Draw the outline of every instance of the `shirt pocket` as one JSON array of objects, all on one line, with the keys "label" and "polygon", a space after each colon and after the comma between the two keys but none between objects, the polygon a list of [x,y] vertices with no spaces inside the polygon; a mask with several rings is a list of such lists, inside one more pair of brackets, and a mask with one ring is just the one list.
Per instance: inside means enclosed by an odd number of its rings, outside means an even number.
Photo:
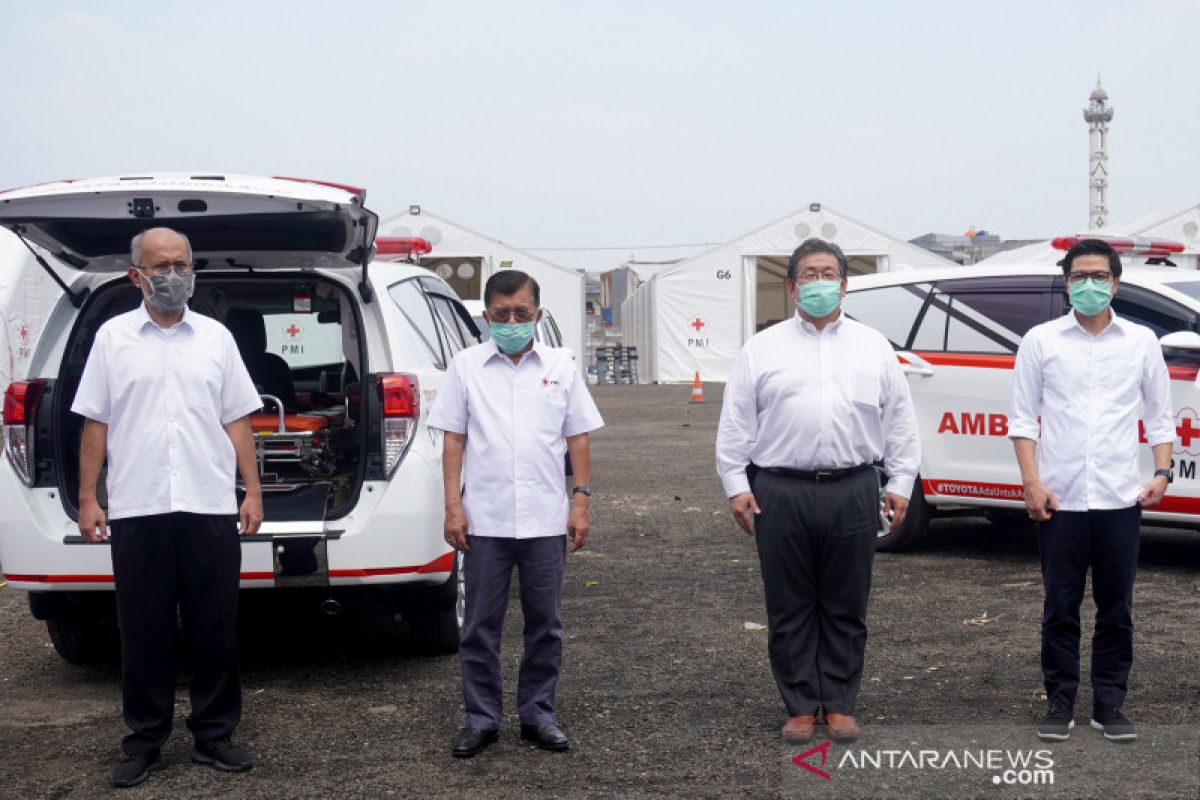
[{"label": "shirt pocket", "polygon": [[851,370],[850,375],[849,387],[851,401],[857,406],[874,409],[878,409],[880,405],[881,390],[879,374],[875,373],[856,370]]}]

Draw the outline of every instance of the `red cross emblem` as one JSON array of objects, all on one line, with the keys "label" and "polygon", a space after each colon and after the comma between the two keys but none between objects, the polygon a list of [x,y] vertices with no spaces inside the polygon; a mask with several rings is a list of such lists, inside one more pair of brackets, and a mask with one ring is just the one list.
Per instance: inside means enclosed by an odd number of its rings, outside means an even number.
[{"label": "red cross emblem", "polygon": [[692,327],[698,332],[706,325],[698,316],[693,322],[688,324]]},{"label": "red cross emblem", "polygon": [[291,338],[295,338],[302,330],[293,322],[285,331]]},{"label": "red cross emblem", "polygon": [[[1180,408],[1175,417],[1176,425],[1176,434],[1179,441],[1175,448],[1175,452],[1190,455],[1200,455],[1200,428],[1196,425],[1200,421],[1197,417],[1197,412],[1190,407]],[[1195,442],[1198,451],[1192,451]]]},{"label": "red cross emblem", "polygon": [[549,381],[548,378],[544,377],[542,383],[544,387],[549,385]]}]

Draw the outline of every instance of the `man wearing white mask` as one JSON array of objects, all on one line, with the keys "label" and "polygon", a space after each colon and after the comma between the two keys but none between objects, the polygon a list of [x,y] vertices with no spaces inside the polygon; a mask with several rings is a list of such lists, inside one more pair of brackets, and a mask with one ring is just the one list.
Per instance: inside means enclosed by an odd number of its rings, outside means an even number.
[{"label": "man wearing white mask", "polygon": [[[110,542],[120,636],[123,716],[131,731],[123,741],[123,757],[112,771],[113,786],[136,786],[162,765],[161,748],[170,734],[174,715],[177,606],[191,667],[189,729],[194,739],[192,760],[229,772],[251,769],[252,756],[230,738],[240,719],[241,701],[236,628],[241,556],[240,533],[255,534],[263,520],[262,499],[249,414],[262,404],[231,335],[220,323],[186,308],[195,283],[190,243],[181,233],[165,228],[151,228],[133,238],[129,277],[144,298],[136,309],[108,320],[96,333],[71,410],[85,418],[81,444],[78,528],[88,543]],[[107,513],[99,506],[97,484],[107,456]],[[241,473],[247,493],[239,511],[235,491],[235,472]]]},{"label": "man wearing white mask", "polygon": [[[491,339],[462,351],[452,359],[427,424],[444,431],[445,540],[464,555],[465,604],[460,656],[466,722],[452,748],[455,758],[472,758],[497,740],[502,718],[499,649],[512,569],[519,571],[524,632],[524,652],[518,677],[517,702],[521,738],[545,750],[566,751],[570,740],[557,724],[555,691],[562,660],[561,594],[568,535],[572,552],[583,546],[589,534],[590,464],[588,434],[603,423],[570,352],[535,342],[534,329],[541,316],[538,283],[528,273],[509,269],[491,275],[484,288],[484,301]],[[567,499],[563,453],[569,452],[575,485]]]},{"label": "man wearing white mask", "polygon": [[[1150,328],[1120,318],[1109,308],[1123,272],[1119,256],[1102,240],[1086,239],[1073,246],[1060,261],[1073,310],[1063,317],[1034,327],[1024,337],[1017,353],[1009,428],[1023,480],[1027,513],[1037,525],[1045,597],[1041,634],[1041,662],[1049,708],[1038,726],[1038,738],[1056,742],[1069,738],[1079,680],[1080,607],[1090,567],[1097,611],[1092,648],[1091,677],[1094,703],[1090,725],[1115,742],[1136,740],[1136,728],[1122,713],[1133,653],[1131,603],[1140,534],[1141,509],[1159,504],[1171,481],[1172,446],[1176,435],[1168,372],[1159,343]],[[1140,415],[1156,470],[1144,485],[1138,471]]]},{"label": "man wearing white mask", "polygon": [[716,464],[736,522],[757,541],[769,626],[769,653],[774,676],[789,716],[782,733],[787,742],[807,743],[822,709],[829,736],[836,741],[852,741],[859,733],[853,710],[860,685],[867,636],[866,614],[873,557],[880,520],[880,485],[875,463],[882,462],[888,476],[884,506],[894,528],[903,522],[920,459],[916,420],[908,385],[892,348],[884,335],[849,318],[839,308],[847,287],[848,264],[839,246],[814,238],[802,242],[789,259],[786,289],[797,305],[797,315],[755,335],[741,350],[725,389],[716,446]]}]

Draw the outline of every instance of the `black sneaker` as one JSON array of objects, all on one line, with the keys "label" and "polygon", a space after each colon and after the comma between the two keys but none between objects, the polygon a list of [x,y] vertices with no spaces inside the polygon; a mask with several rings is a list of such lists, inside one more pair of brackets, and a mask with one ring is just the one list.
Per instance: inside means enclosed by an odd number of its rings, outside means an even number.
[{"label": "black sneaker", "polygon": [[149,753],[138,755],[124,754],[122,758],[113,768],[111,779],[112,786],[120,788],[136,786],[144,782],[150,773],[160,768],[163,764],[160,751],[156,750]]},{"label": "black sneaker", "polygon": [[1050,702],[1046,716],[1038,723],[1037,734],[1039,739],[1047,741],[1066,741],[1070,735],[1070,731],[1075,725],[1073,718],[1073,707],[1059,700],[1055,700]]},{"label": "black sneaker", "polygon": [[251,769],[254,764],[253,759],[246,748],[240,745],[234,744],[226,737],[205,742],[195,741],[191,756],[194,762],[209,765],[219,770],[229,772],[239,772]]},{"label": "black sneaker", "polygon": [[1137,734],[1134,726],[1122,713],[1118,706],[1096,706],[1093,711],[1091,722],[1092,727],[1103,732],[1104,738],[1118,742],[1129,742],[1137,739]]}]

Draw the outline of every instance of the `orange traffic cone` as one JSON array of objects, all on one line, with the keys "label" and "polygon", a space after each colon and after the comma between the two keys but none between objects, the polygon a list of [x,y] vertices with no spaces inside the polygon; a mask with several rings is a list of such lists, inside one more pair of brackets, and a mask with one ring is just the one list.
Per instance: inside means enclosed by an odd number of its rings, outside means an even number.
[{"label": "orange traffic cone", "polygon": [[704,393],[699,373],[697,370],[694,377],[693,388],[690,401],[692,403],[701,403],[705,402]]}]

